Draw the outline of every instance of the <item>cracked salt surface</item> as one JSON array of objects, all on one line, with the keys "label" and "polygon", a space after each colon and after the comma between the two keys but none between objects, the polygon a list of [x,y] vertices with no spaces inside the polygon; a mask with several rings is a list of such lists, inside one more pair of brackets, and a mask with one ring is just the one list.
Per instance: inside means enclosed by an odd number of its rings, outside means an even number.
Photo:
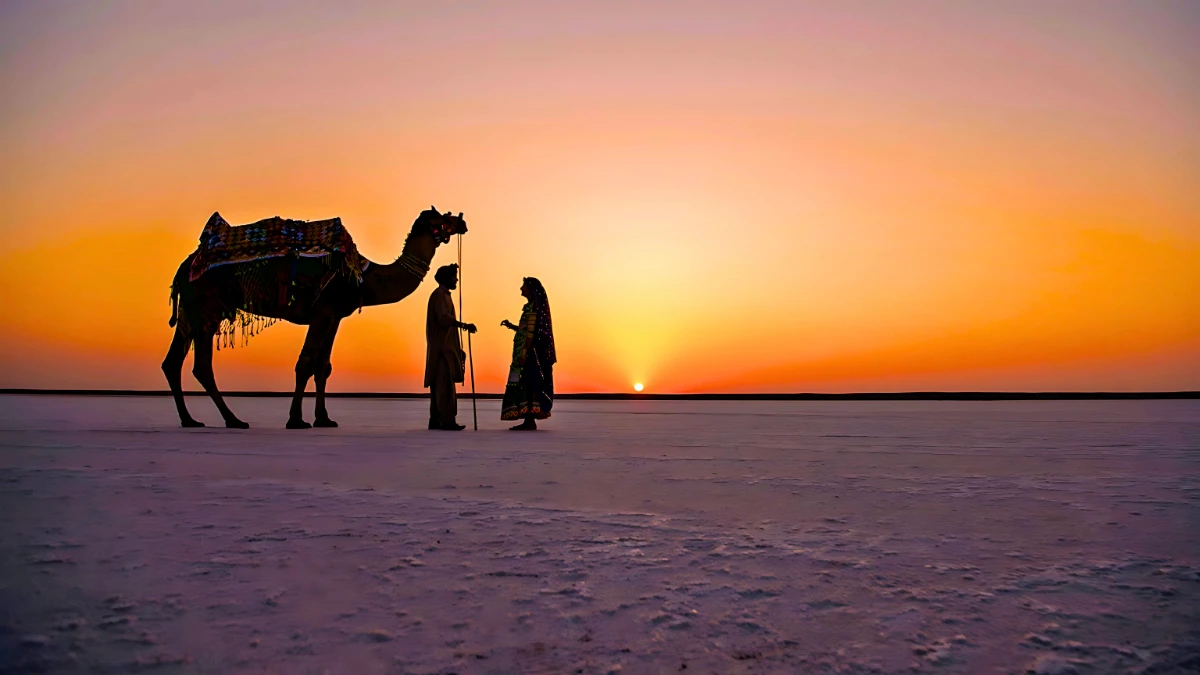
[{"label": "cracked salt surface", "polygon": [[235,399],[237,410],[256,426],[248,432],[173,429],[170,400],[8,397],[0,414],[0,671],[37,672],[653,673],[890,672],[1172,673],[1200,670],[1200,421],[1200,403],[1190,401],[943,403],[564,402],[538,435],[509,435],[496,419],[495,402],[481,402],[482,431],[450,434],[425,431],[423,401],[333,401],[340,430],[280,430],[283,401]]}]

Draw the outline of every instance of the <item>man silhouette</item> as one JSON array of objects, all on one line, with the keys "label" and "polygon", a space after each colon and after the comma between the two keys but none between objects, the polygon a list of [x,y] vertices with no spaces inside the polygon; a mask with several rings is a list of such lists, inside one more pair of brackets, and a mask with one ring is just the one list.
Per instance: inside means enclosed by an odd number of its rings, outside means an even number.
[{"label": "man silhouette", "polygon": [[458,265],[452,264],[438,269],[434,275],[439,287],[431,293],[428,304],[426,329],[427,353],[424,386],[430,389],[430,412],[429,429],[456,431],[466,428],[456,423],[457,405],[455,385],[464,381],[464,365],[465,353],[462,349],[458,329],[464,329],[473,334],[477,331],[475,325],[462,323],[457,320],[451,293],[457,286]]}]

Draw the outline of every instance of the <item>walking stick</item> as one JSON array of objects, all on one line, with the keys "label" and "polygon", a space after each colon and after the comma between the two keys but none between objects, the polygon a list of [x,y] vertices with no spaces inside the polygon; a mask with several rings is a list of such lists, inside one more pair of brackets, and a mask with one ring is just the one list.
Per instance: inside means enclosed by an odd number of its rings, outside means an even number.
[{"label": "walking stick", "polygon": [[[467,330],[468,356],[468,362],[470,370],[470,375],[472,396],[473,430],[478,430],[477,412],[475,382],[473,367],[473,356],[471,346],[471,333]],[[463,310],[462,291],[463,287],[462,280],[462,235],[460,232],[457,237],[458,253],[459,287],[459,308],[460,316],[463,316]]]}]

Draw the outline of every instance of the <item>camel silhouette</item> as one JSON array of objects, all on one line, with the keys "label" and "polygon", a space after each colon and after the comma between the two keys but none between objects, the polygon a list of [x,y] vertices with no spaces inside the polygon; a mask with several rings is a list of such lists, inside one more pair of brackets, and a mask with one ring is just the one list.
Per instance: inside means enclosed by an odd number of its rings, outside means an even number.
[{"label": "camel silhouette", "polygon": [[[217,387],[212,366],[214,339],[222,332],[231,333],[234,322],[257,316],[309,326],[295,369],[296,381],[286,428],[337,427],[337,423],[328,417],[325,400],[326,383],[332,371],[330,356],[341,320],[365,306],[396,303],[414,293],[427,273],[438,246],[467,231],[462,215],[442,214],[433,206],[416,218],[398,259],[390,264],[367,263],[360,276],[353,274],[341,265],[317,258],[287,255],[210,267],[194,280],[189,279],[192,263],[199,249],[182,262],[173,280],[172,291],[174,337],[162,365],[183,427],[203,427],[188,412],[181,387],[182,367],[190,347],[195,346],[193,373],[223,417],[226,427],[244,429],[250,427],[230,410]],[[301,402],[309,378],[315,380],[316,404],[314,425],[303,420]]]}]

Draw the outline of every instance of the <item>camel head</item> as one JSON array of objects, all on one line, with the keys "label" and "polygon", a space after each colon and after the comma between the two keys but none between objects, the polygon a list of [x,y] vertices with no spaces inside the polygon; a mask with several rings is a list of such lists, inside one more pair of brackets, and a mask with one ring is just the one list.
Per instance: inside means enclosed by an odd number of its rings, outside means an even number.
[{"label": "camel head", "polygon": [[468,230],[462,214],[454,215],[450,212],[443,214],[438,211],[434,205],[429,210],[423,211],[414,223],[413,232],[417,231],[419,227],[428,229],[436,243],[441,244],[448,243],[454,234],[465,234]]}]

